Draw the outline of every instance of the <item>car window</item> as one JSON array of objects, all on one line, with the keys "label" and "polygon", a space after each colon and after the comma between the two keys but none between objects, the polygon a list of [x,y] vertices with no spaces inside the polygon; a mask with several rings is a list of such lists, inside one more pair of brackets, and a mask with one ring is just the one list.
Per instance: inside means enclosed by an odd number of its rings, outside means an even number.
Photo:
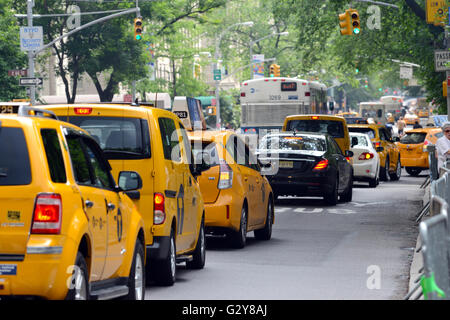
[{"label": "car window", "polygon": [[174,120],[169,118],[159,118],[158,120],[159,122],[161,138],[162,139],[164,154],[165,159],[170,160],[177,162],[181,162],[181,153],[179,143],[179,139]]},{"label": "car window", "polygon": [[56,183],[64,183],[67,181],[65,168],[61,148],[56,129],[41,129],[41,134],[47,159],[48,166],[50,172],[51,180]]},{"label": "car window", "polygon": [[333,138],[330,137],[329,142],[330,140],[330,146],[333,154],[338,154],[342,155],[342,152],[340,148]]},{"label": "car window", "polygon": [[422,143],[424,142],[426,137],[426,133],[410,132],[408,132],[400,139],[400,143],[405,144],[417,144]]},{"label": "car window", "polygon": [[0,127],[0,154],[2,155],[0,158],[0,186],[21,185],[27,185],[31,183],[31,171],[29,155],[24,133],[21,128]]},{"label": "car window", "polygon": [[231,135],[226,144],[226,148],[229,153],[232,157],[236,164],[238,164],[245,165],[246,161],[245,155],[244,142],[235,135]]},{"label": "car window", "polygon": [[193,149],[192,147],[193,155],[194,159],[198,159],[196,163],[201,163],[204,161],[203,157],[201,160],[202,162],[199,162],[201,155],[201,151],[206,152],[209,156],[209,163],[212,167],[220,165],[220,160],[218,154],[217,147],[215,142],[203,142],[200,144],[200,148],[198,147],[198,143],[192,142]]},{"label": "car window", "polygon": [[85,185],[91,185],[92,183],[89,168],[88,162],[86,158],[86,155],[83,148],[80,137],[76,135],[67,135],[66,137],[73,168],[74,172],[75,179],[78,184]]},{"label": "car window", "polygon": [[142,159],[151,157],[150,140],[148,122],[144,119],[124,117],[106,117],[84,116],[73,116],[69,118],[69,122],[74,124],[86,130],[93,137],[103,150],[107,159]]},{"label": "car window", "polygon": [[436,139],[437,138],[441,138],[443,136],[443,132],[439,132],[435,134]]},{"label": "car window", "polygon": [[193,163],[192,158],[193,160],[193,154],[190,142],[186,132],[186,130],[181,122],[179,122],[180,129],[183,141],[183,143],[187,158],[187,163],[189,164]]},{"label": "car window", "polygon": [[331,120],[306,120],[300,119],[302,120],[292,120],[288,122],[286,127],[286,131],[316,132],[322,133],[326,133],[330,134],[333,138],[343,138],[345,137],[344,133],[344,129],[343,122],[339,121]]},{"label": "car window", "polygon": [[369,144],[365,136],[356,136],[350,135],[350,139],[356,138],[357,140],[357,144],[354,146],[365,147],[369,146]]},{"label": "car window", "polygon": [[267,136],[262,139],[258,149],[269,149],[292,150],[318,151],[326,151],[326,143],[324,138],[320,137],[301,135],[294,136]]},{"label": "car window", "polygon": [[83,139],[83,141],[85,144],[87,157],[90,164],[92,168],[93,174],[92,179],[94,186],[102,188],[106,188],[110,189],[115,188],[110,178],[110,173],[105,164],[104,161],[99,154],[97,148],[93,145],[93,141],[87,138]]},{"label": "car window", "polygon": [[369,128],[349,127],[349,130],[350,132],[363,133],[367,134],[370,138],[370,139],[374,139],[376,137],[375,132],[373,129]]}]

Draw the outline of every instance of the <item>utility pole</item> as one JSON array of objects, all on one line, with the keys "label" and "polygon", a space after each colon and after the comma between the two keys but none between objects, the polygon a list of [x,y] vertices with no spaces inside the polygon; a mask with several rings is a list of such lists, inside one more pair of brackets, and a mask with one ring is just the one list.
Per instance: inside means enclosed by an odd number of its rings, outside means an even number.
[{"label": "utility pole", "polygon": [[[27,15],[28,27],[32,27],[33,25],[33,15],[32,11],[34,6],[34,0],[27,0]],[[28,51],[28,66],[29,64],[28,75],[29,77],[34,78],[34,52],[32,51]],[[36,93],[36,87],[37,86],[34,85],[30,86],[30,99],[31,105],[35,105]]]}]

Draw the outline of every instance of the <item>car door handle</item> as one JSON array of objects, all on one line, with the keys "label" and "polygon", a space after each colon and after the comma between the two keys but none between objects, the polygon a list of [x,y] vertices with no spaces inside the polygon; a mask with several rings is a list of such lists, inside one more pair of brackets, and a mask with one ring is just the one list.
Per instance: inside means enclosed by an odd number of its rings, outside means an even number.
[{"label": "car door handle", "polygon": [[247,182],[248,181],[248,177],[244,177],[244,181]]},{"label": "car door handle", "polygon": [[107,211],[113,211],[115,209],[115,205],[112,203],[107,203]]},{"label": "car door handle", "polygon": [[88,200],[86,200],[85,203],[86,208],[92,208],[94,204],[92,201]]}]

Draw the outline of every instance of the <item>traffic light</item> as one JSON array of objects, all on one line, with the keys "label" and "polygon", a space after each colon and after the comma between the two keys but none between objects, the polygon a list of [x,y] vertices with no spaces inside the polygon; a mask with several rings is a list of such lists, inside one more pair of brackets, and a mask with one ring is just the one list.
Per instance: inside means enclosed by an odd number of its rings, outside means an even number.
[{"label": "traffic light", "polygon": [[351,20],[350,11],[348,10],[346,10],[346,12],[342,14],[339,14],[339,18],[340,22],[339,24],[341,29],[340,30],[341,35],[351,35],[352,33]]},{"label": "traffic light", "polygon": [[142,33],[143,29],[142,24],[142,18],[140,17],[134,19],[134,39],[137,40],[141,40],[142,38]]},{"label": "traffic light", "polygon": [[274,77],[275,75],[275,64],[271,64],[269,69],[269,73],[270,77]]},{"label": "traffic light", "polygon": [[280,66],[278,64],[274,64],[274,77],[280,77]]},{"label": "traffic light", "polygon": [[365,84],[364,87],[367,88],[368,88],[368,80],[365,80]]},{"label": "traffic light", "polygon": [[443,97],[447,97],[447,81],[444,80],[442,83],[443,93]]},{"label": "traffic light", "polygon": [[361,32],[361,28],[359,14],[357,10],[353,9],[349,9],[350,11],[350,15],[352,23],[352,33],[357,35],[358,34]]}]

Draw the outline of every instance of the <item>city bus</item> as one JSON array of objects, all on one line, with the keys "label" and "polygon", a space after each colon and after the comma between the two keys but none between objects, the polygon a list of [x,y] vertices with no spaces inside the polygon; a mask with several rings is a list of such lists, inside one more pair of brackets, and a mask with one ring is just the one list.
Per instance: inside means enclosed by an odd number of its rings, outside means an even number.
[{"label": "city bus", "polygon": [[288,115],[309,114],[328,114],[327,101],[327,87],[322,83],[294,78],[276,77],[244,81],[241,86],[240,102],[241,106],[241,134],[259,134],[261,137],[267,133],[281,130],[285,119]]},{"label": "city bus", "polygon": [[384,96],[380,98],[380,101],[386,105],[386,109],[385,112],[387,113],[391,113],[395,120],[396,122],[402,115],[403,100],[401,97],[397,96]]}]

